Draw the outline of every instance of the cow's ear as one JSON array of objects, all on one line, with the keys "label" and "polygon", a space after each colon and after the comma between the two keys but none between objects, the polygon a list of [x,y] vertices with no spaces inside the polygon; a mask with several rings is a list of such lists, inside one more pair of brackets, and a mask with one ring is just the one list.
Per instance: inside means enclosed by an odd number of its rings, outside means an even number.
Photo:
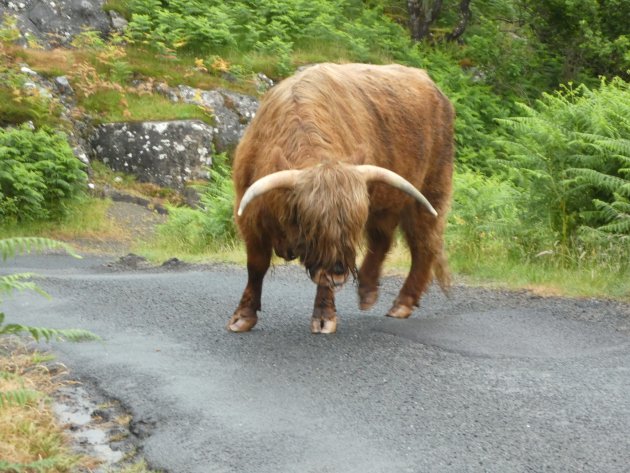
[{"label": "cow's ear", "polygon": [[291,167],[284,153],[280,147],[276,146],[272,149],[270,159],[276,172],[279,171],[290,169]]}]

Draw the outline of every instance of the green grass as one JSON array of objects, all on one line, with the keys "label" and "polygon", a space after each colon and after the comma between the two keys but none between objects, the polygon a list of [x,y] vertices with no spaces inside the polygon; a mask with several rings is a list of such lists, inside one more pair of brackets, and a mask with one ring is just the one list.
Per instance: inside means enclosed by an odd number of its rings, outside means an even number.
[{"label": "green grass", "polygon": [[245,248],[240,241],[230,242],[219,244],[209,244],[201,235],[198,228],[186,224],[186,230],[178,228],[168,223],[158,226],[153,239],[136,247],[136,251],[156,263],[162,262],[172,257],[176,257],[184,261],[197,263],[206,262],[223,262],[241,264],[246,264]]},{"label": "green grass", "polygon": [[161,263],[171,258],[175,257],[183,261],[191,263],[212,263],[216,262],[225,263],[231,263],[245,266],[246,262],[245,248],[240,243],[231,245],[226,245],[220,248],[214,248],[210,247],[198,252],[191,251],[180,242],[173,239],[168,241],[160,240],[156,240],[137,245],[134,249],[134,252],[143,256],[155,263]]},{"label": "green grass", "polygon": [[42,98],[22,95],[17,97],[11,88],[0,85],[0,126],[13,125],[31,121],[37,126],[55,126],[59,127],[61,125],[60,110],[54,103]]},{"label": "green grass", "polygon": [[[249,94],[256,94],[256,88],[251,78],[244,78],[235,83],[229,82],[220,76],[197,70],[194,63],[198,59],[203,59],[205,66],[209,66],[207,59],[193,54],[180,54],[176,57],[161,55],[143,48],[131,45],[125,48],[127,61],[130,65],[135,76],[151,77],[158,78],[172,86],[185,85],[197,88],[208,89],[225,88],[237,92]],[[243,57],[240,53],[233,57],[226,51],[225,57],[222,52],[216,53],[234,64],[243,64]]]},{"label": "green grass", "polygon": [[92,198],[86,198],[71,205],[67,216],[61,221],[45,221],[17,223],[13,222],[4,222],[0,224],[0,238],[7,238],[21,236],[39,236],[62,240],[67,240],[85,238],[114,238],[120,235],[121,230],[112,225],[107,216],[107,210],[111,203],[107,200]]},{"label": "green grass", "polygon": [[[551,295],[577,297],[593,297],[626,301],[630,302],[630,269],[626,263],[630,259],[630,255],[622,249],[615,255],[609,255],[596,261],[592,258],[569,262],[551,254],[520,261],[484,251],[464,251],[460,249],[448,252],[448,260],[455,282],[475,286],[485,286],[512,289],[529,289],[541,295]],[[385,274],[407,275],[410,265],[410,259],[408,249],[404,243],[398,242],[387,257],[385,268]]]},{"label": "green grass", "polygon": [[129,93],[123,93],[112,90],[101,90],[82,100],[82,106],[92,112],[97,114],[99,122],[104,123],[134,121],[173,120],[199,119],[213,126],[214,120],[210,112],[203,109],[197,105],[189,104],[174,103],[164,97],[157,95],[141,95]]},{"label": "green grass", "polygon": [[630,271],[624,268],[619,267],[615,270],[591,263],[575,266],[563,266],[555,262],[517,262],[506,260],[473,257],[463,254],[459,255],[455,254],[450,257],[451,266],[454,272],[461,276],[462,281],[470,284],[485,285],[515,289],[520,288],[527,288],[543,295],[558,295],[578,297],[588,297],[609,298],[630,301]]}]

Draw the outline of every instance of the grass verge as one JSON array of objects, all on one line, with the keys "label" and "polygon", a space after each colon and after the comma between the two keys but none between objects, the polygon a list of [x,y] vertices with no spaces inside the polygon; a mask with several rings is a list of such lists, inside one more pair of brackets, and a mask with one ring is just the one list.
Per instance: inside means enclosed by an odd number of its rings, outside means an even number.
[{"label": "grass verge", "polygon": [[[630,270],[624,269],[621,262],[615,267],[606,268],[587,262],[578,267],[567,266],[563,267],[556,262],[542,261],[529,261],[517,262],[506,259],[496,259],[459,252],[449,255],[449,263],[456,283],[479,286],[517,290],[526,289],[543,296],[591,297],[618,300],[630,302]],[[158,232],[153,240],[138,247],[137,252],[152,261],[158,263],[174,257],[190,262],[198,263],[207,262],[221,262],[237,264],[242,266],[246,265],[246,254],[242,242],[227,243],[217,247],[191,245],[189,240],[174,232]],[[410,269],[410,259],[408,249],[404,243],[398,241],[389,253],[384,266],[384,274],[405,276]],[[283,260],[276,258],[273,264],[284,264]]]},{"label": "grass verge", "polygon": [[246,258],[244,246],[240,243],[234,243],[217,246],[208,246],[202,249],[190,247],[185,240],[180,240],[177,235],[169,234],[165,232],[161,235],[157,235],[151,240],[147,242],[138,244],[135,248],[134,251],[155,263],[160,263],[174,257],[190,263],[207,263],[211,262],[230,263],[241,265],[246,264]]},{"label": "grass verge", "polygon": [[[449,262],[456,281],[466,284],[513,289],[529,289],[540,295],[609,298],[630,302],[630,271],[622,256],[599,263],[587,260],[563,264],[556,258],[545,256],[519,261],[500,255],[483,252],[479,253],[454,249],[449,254]],[[128,229],[109,218],[106,213],[111,201],[91,198],[76,205],[64,221],[24,224],[19,226],[7,224],[0,225],[0,238],[29,235],[47,237],[65,241],[83,241],[89,250],[90,241],[129,241]],[[246,262],[245,249],[240,241],[209,245],[199,228],[178,230],[168,225],[158,228],[154,237],[146,242],[131,242],[132,250],[157,264],[174,257],[190,263],[217,262],[230,263],[244,266]],[[409,254],[405,244],[398,241],[388,256],[385,266],[385,274],[405,275],[410,266]],[[121,182],[122,189],[133,189],[133,183]],[[138,189],[141,194],[147,195],[146,189]],[[274,263],[283,264],[278,258]],[[111,176],[105,176],[105,180],[111,180]]]},{"label": "grass verge", "polygon": [[[22,340],[15,337],[0,337],[0,471],[8,473],[25,473],[40,472],[51,473],[90,472],[99,466],[98,460],[85,455],[73,454],[69,438],[53,413],[51,398],[55,391],[64,384],[63,380],[67,373],[65,367],[59,363],[51,364],[55,356],[32,350],[26,346]],[[108,468],[107,473],[152,473],[142,459],[134,464]]]},{"label": "grass verge", "polygon": [[69,447],[63,431],[57,423],[51,408],[50,396],[61,384],[60,377],[65,375],[65,371],[54,372],[41,363],[48,358],[39,353],[27,350],[20,342],[7,338],[0,338],[0,471],[18,472],[44,471],[51,473],[76,471],[81,467],[86,469],[97,466],[92,459],[73,454]]},{"label": "grass verge", "polygon": [[60,221],[43,221],[18,223],[5,222],[0,225],[0,238],[6,238],[20,236],[39,236],[64,241],[84,239],[123,239],[125,234],[123,229],[114,224],[107,216],[107,211],[112,202],[95,198],[86,198],[72,204],[66,217]]},{"label": "grass verge", "polygon": [[[517,261],[507,257],[501,257],[483,252],[479,253],[455,250],[448,253],[449,265],[456,281],[467,285],[513,289],[527,289],[542,296],[589,297],[620,300],[630,302],[630,269],[624,263],[624,259],[615,260],[611,258],[606,262],[595,262],[591,260],[575,261],[569,264],[551,256],[544,256]],[[409,270],[410,264],[408,249],[404,243],[398,242],[388,256],[385,267],[386,271],[404,275]]]}]

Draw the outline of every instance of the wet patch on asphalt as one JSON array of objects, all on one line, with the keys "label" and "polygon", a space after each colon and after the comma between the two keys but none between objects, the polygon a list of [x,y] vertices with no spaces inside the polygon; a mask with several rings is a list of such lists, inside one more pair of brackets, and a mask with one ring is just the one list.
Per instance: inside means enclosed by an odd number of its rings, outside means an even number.
[{"label": "wet patch on asphalt", "polygon": [[76,382],[68,382],[54,393],[53,409],[60,423],[64,427],[70,438],[73,450],[77,453],[97,459],[99,466],[91,472],[96,473],[111,471],[111,467],[121,467],[134,462],[138,459],[139,449],[139,437],[135,433],[131,417],[118,401],[111,400],[99,395],[93,387],[83,385]]}]

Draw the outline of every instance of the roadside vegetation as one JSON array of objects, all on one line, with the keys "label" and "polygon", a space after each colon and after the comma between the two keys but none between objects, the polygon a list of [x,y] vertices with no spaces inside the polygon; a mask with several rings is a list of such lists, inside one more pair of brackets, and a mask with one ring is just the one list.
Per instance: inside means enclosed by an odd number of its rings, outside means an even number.
[{"label": "roadside vegetation", "polygon": [[[44,352],[36,351],[22,339],[4,336],[0,344],[0,471],[7,473],[70,473],[95,471],[99,466],[99,461],[89,456],[75,453],[72,449],[68,434],[60,424],[53,410],[53,401],[56,391],[67,383],[68,372],[62,364],[54,361],[54,356]],[[143,460],[125,466],[107,469],[107,473],[150,473],[151,471]]]},{"label": "roadside vegetation", "polygon": [[[71,449],[67,434],[59,424],[52,407],[55,392],[67,382],[67,371],[62,364],[54,361],[54,356],[43,352],[35,351],[19,338],[5,338],[0,345],[0,471],[7,473],[63,473],[95,471],[99,466],[99,460],[75,453]],[[108,469],[108,473],[151,473],[144,461],[139,461],[120,468]]]},{"label": "roadside vegetation", "polygon": [[[304,64],[326,61],[398,62],[427,69],[457,108],[457,164],[452,211],[449,220],[447,246],[452,269],[466,281],[530,287],[547,293],[630,298],[630,144],[630,91],[628,85],[630,65],[630,38],[627,33],[628,3],[581,0],[403,2],[398,0],[269,0],[250,2],[128,0],[109,0],[106,7],[122,14],[130,23],[125,35],[104,39],[89,30],[76,38],[73,49],[52,51],[14,46],[15,25],[6,17],[0,30],[0,124],[14,126],[30,121],[35,129],[17,128],[8,132],[34,144],[46,132],[60,154],[52,160],[63,161],[67,155],[60,132],[66,125],[54,100],[23,88],[27,78],[18,66],[23,62],[45,76],[67,75],[77,95],[78,109],[89,114],[95,122],[196,117],[212,122],[211,112],[193,106],[170,103],[147,88],[148,83],[184,84],[202,88],[223,87],[257,95],[255,74],[262,72],[277,82]],[[233,224],[229,156],[221,156],[213,169],[211,182],[200,187],[201,205],[191,210],[172,198],[170,217],[155,241],[140,250],[153,258],[181,257],[239,260],[243,258]],[[83,186],[81,177],[69,183],[70,170],[56,175],[63,183],[50,210],[22,196],[26,192],[39,192],[34,175],[24,172],[17,190],[14,168],[0,174],[0,211],[6,216],[0,232],[18,234],[20,228],[46,235],[88,211],[102,216],[91,220],[96,227],[104,214],[92,200],[69,191]],[[406,261],[402,247],[389,259],[393,269],[405,269]],[[18,201],[38,215],[30,219],[16,207]],[[140,189],[120,176],[119,184],[155,194],[160,190]],[[96,167],[95,176],[107,176],[107,170]],[[8,152],[0,145],[0,164]],[[41,169],[34,172],[49,180]]]},{"label": "roadside vegetation", "polygon": [[[97,338],[92,334],[82,330],[61,330],[6,322],[4,313],[0,312],[0,416],[0,471],[21,473],[34,471],[61,472],[71,471],[80,465],[87,467],[87,458],[72,454],[67,446],[62,429],[58,425],[50,406],[50,395],[59,384],[59,373],[52,373],[42,364],[49,359],[36,352],[28,351],[20,338],[9,339],[9,335],[26,334],[36,340],[66,339],[76,341]],[[62,243],[40,238],[10,238],[0,240],[0,252],[3,262],[17,254],[46,249],[59,249],[70,250],[68,246]],[[47,296],[31,279],[32,273],[0,275],[0,301],[14,291],[32,291]]]},{"label": "roadside vegetation", "polygon": [[72,453],[66,445],[63,430],[58,426],[50,404],[50,396],[59,385],[61,376],[66,372],[54,372],[45,366],[44,362],[49,361],[48,356],[27,350],[17,340],[10,342],[3,342],[0,352],[0,439],[0,471],[21,473],[34,471],[59,472],[68,472],[79,467],[82,462],[84,467],[93,466],[86,463],[86,459]]},{"label": "roadside vegetation", "polygon": [[[57,329],[25,325],[18,322],[8,323],[5,314],[0,310],[0,471],[10,473],[28,473],[39,472],[54,473],[87,472],[92,471],[99,466],[99,460],[86,455],[73,453],[68,436],[54,414],[52,406],[55,392],[67,382],[67,372],[61,363],[51,363],[55,357],[36,350],[30,341],[50,340],[73,341],[99,340],[97,336],[90,332],[78,329]],[[62,250],[74,256],[79,257],[68,245],[58,241],[34,237],[0,238],[0,253],[2,262],[17,255],[47,250]],[[0,309],[4,298],[17,291],[30,291],[45,297],[49,297],[31,278],[35,275],[28,273],[4,274],[0,275]],[[142,461],[110,471],[120,473],[149,473],[146,464]]]}]

